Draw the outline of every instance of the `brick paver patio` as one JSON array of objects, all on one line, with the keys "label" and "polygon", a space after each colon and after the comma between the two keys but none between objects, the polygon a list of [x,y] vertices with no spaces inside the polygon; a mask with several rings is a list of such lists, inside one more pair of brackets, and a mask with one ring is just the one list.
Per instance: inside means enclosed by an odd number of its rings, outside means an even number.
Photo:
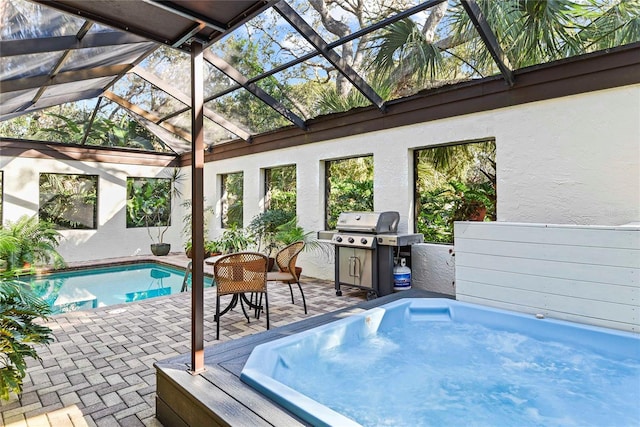
[{"label": "brick paver patio", "polygon": [[[0,405],[2,425],[9,427],[30,426],[161,426],[155,417],[155,375],[154,362],[190,352],[190,293],[184,293],[133,303],[52,316],[47,324],[52,329],[55,340],[50,346],[40,348],[41,362],[31,360],[22,395]],[[308,315],[304,314],[299,293],[294,286],[295,305],[291,304],[289,290],[286,285],[269,284],[270,319],[272,328],[363,302],[364,294],[356,291],[344,292],[343,297],[336,297],[332,282],[303,278],[303,287],[307,301]],[[264,315],[247,323],[240,308],[238,307],[221,318],[221,342],[265,330],[266,322]],[[205,345],[216,345],[214,317],[215,310],[215,290],[208,287],[205,291]],[[179,265],[186,265],[186,259],[180,255],[165,259]]]}]

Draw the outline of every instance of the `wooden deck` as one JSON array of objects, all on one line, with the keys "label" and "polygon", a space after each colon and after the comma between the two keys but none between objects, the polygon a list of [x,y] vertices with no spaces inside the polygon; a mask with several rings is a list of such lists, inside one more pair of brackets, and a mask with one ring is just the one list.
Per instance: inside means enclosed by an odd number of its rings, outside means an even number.
[{"label": "wooden deck", "polygon": [[253,335],[205,348],[205,362],[206,372],[199,375],[191,375],[187,370],[190,363],[190,355],[185,355],[155,364],[157,384],[156,415],[163,425],[168,427],[177,426],[290,426],[309,425],[238,379],[242,369],[251,352],[255,346],[267,342],[337,320],[345,317],[398,299],[410,297],[433,298],[451,298],[450,296],[419,290],[411,290],[363,302],[353,307],[325,314]]}]

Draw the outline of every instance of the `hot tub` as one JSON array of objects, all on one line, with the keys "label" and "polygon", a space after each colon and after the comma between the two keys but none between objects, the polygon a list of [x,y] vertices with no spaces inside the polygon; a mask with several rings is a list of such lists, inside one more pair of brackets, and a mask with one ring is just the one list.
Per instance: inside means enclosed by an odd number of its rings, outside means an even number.
[{"label": "hot tub", "polygon": [[527,315],[444,299],[416,299],[398,300],[374,309],[255,347],[242,371],[240,379],[313,425],[355,426],[406,425],[639,425],[640,415],[640,335]]}]

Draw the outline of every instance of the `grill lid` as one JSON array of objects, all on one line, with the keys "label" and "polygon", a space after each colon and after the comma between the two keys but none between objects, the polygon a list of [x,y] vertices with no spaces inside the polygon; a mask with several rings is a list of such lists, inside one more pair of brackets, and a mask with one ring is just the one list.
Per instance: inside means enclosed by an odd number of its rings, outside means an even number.
[{"label": "grill lid", "polygon": [[385,212],[341,212],[338,218],[337,225],[338,231],[347,232],[363,232],[380,234],[389,233],[396,233],[400,217],[398,212],[391,211]]}]

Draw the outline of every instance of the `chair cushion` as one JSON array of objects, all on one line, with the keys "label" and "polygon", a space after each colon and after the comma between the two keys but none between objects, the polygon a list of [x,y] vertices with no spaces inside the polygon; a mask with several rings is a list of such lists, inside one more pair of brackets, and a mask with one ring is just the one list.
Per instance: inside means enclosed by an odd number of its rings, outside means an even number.
[{"label": "chair cushion", "polygon": [[288,272],[268,272],[267,275],[267,281],[285,281],[283,282],[294,280],[296,279]]}]

